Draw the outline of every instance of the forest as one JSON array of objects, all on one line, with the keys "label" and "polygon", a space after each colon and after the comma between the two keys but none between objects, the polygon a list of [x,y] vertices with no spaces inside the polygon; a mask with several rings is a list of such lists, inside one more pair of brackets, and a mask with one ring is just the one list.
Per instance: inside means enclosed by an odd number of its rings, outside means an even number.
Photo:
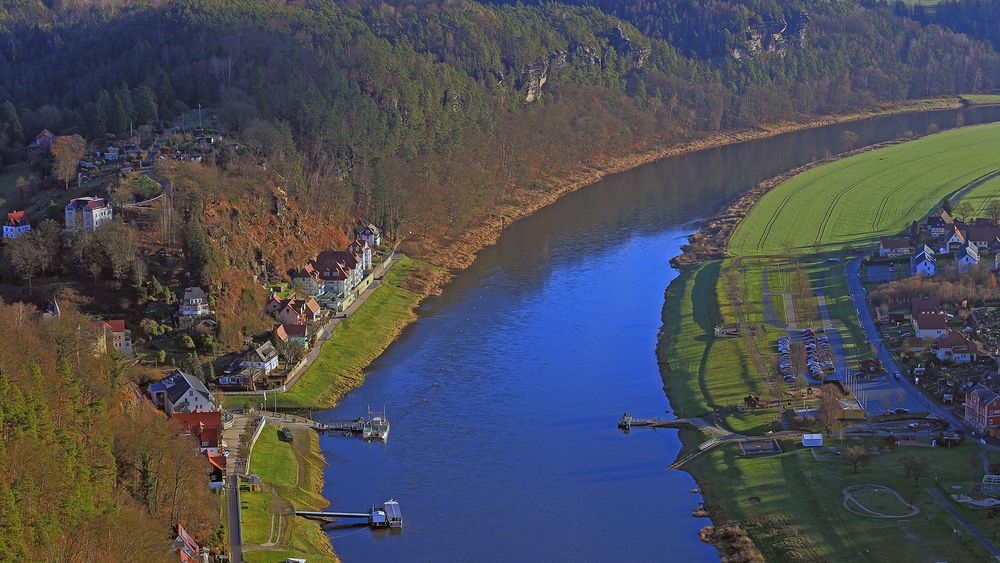
[{"label": "forest", "polygon": [[[175,191],[147,234],[116,223],[98,236],[77,238],[38,218],[36,235],[3,253],[36,269],[35,275],[100,280],[129,297],[79,296],[92,307],[145,307],[145,292],[160,286],[156,263],[144,264],[145,244],[184,248],[185,274],[212,291],[220,317],[222,346],[233,347],[268,327],[256,315],[265,297],[259,281],[295,266],[324,247],[343,245],[358,221],[373,221],[393,236],[414,238],[413,251],[448,244],[522,190],[546,190],[553,178],[577,170],[583,163],[723,132],[875,108],[886,102],[997,90],[1000,73],[994,7],[976,0],[947,2],[933,12],[884,3],[843,0],[566,0],[562,3],[453,0],[188,0],[143,2],[7,0],[0,7],[0,168],[25,160],[24,146],[42,130],[83,137],[94,147],[127,133],[168,127],[206,107],[246,150],[235,156],[163,167]],[[18,335],[19,346],[0,347],[0,461],[7,470],[0,477],[0,560],[122,560],[169,550],[172,526],[180,522],[203,542],[218,540],[218,501],[204,486],[205,462],[136,393],[146,374],[106,355],[95,359],[85,330],[89,321],[73,312],[45,321],[30,305],[0,305],[0,335]],[[35,202],[58,220],[62,202]],[[272,210],[275,201],[288,202],[280,217]],[[130,534],[105,533],[128,526]]]}]

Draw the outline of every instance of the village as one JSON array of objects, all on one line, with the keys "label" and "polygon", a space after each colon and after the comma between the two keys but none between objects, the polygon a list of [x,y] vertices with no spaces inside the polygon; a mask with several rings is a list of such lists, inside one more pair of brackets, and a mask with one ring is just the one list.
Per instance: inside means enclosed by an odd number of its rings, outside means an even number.
[{"label": "village", "polygon": [[[218,341],[220,321],[214,309],[215,295],[201,286],[166,287],[154,281],[142,319],[107,317],[80,328],[83,337],[92,341],[95,358],[107,354],[161,370],[162,377],[147,381],[144,397],[190,438],[211,469],[205,480],[210,490],[228,494],[232,548],[238,554],[241,523],[241,489],[248,495],[261,492],[262,480],[250,471],[250,454],[268,423],[266,399],[289,390],[316,359],[335,326],[349,318],[379,286],[384,275],[397,258],[394,247],[374,223],[360,223],[353,228],[353,238],[345,248],[328,248],[285,274],[284,280],[269,275],[261,284],[268,297],[258,314],[271,321],[271,330],[245,340],[242,349],[225,350]],[[76,196],[68,198],[62,211],[61,233],[52,235],[54,220],[47,219],[48,236],[61,236],[71,242],[82,236],[95,236],[121,222],[122,212],[147,206],[169,193],[170,184],[157,175],[155,165],[166,158],[199,164],[205,156],[240,149],[234,142],[223,146],[224,135],[196,128],[149,133],[142,149],[137,142],[123,141],[85,151],[79,137],[68,139],[43,130],[25,149],[32,166],[53,166],[53,175],[59,174],[59,147],[70,141],[75,159],[72,174],[62,174],[67,190],[74,181]],[[25,208],[6,210],[2,241],[8,246],[34,236],[32,214]],[[210,555],[178,523],[176,549],[182,561],[207,561]],[[251,408],[226,409],[223,404],[223,394],[246,399]],[[61,300],[52,298],[42,318],[57,318],[63,314]],[[180,265],[184,255],[157,249],[154,255]],[[296,428],[319,428],[307,419],[280,419]],[[287,426],[282,426],[281,439],[290,443],[294,436]],[[382,418],[385,428],[372,434],[384,440],[388,433],[388,423]],[[114,189],[126,180],[127,190]],[[234,479],[227,489],[226,478]]]}]

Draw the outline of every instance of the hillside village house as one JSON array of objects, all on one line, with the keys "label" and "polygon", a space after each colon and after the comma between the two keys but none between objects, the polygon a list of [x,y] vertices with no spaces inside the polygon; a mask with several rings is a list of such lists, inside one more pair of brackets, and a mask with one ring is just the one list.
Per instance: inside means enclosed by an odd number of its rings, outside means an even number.
[{"label": "hillside village house", "polygon": [[966,393],[964,421],[970,426],[981,433],[995,435],[1000,424],[1000,395],[982,385],[977,384]]},{"label": "hillside village house", "polygon": [[292,283],[314,297],[324,294],[339,296],[345,295],[362,281],[364,273],[361,267],[362,257],[350,251],[341,251],[325,250],[303,267],[292,273]]},{"label": "hillside village house", "polygon": [[90,197],[82,197],[71,200],[65,207],[65,229],[70,230],[82,230],[92,232],[105,223],[112,220],[112,208],[104,198]]},{"label": "hillside village house", "polygon": [[955,256],[955,262],[959,273],[963,273],[979,263],[979,248],[970,241],[968,241],[960,247]]},{"label": "hillside village house", "polygon": [[190,287],[185,289],[179,308],[178,315],[182,317],[199,317],[208,315],[211,313],[206,293],[199,287]]},{"label": "hillside village house", "polygon": [[109,320],[104,323],[106,338],[111,344],[112,348],[122,354],[133,355],[134,351],[130,330],[126,328],[124,320]]},{"label": "hillside village house", "polygon": [[913,253],[913,247],[909,240],[904,238],[896,238],[882,237],[879,246],[879,257],[896,257],[907,256]]},{"label": "hillside village house", "polygon": [[3,238],[9,238],[13,239],[31,231],[30,223],[24,211],[13,211],[8,213],[3,228]]},{"label": "hillside village house", "polygon": [[936,313],[924,312],[913,316],[911,323],[914,331],[914,335],[918,338],[932,339],[936,339],[947,333],[947,316],[943,313]]},{"label": "hillside village house", "polygon": [[936,273],[936,256],[933,250],[925,245],[922,250],[913,256],[910,261],[910,274],[914,276],[933,277]]},{"label": "hillside village house", "polygon": [[215,411],[215,397],[200,380],[177,369],[176,369],[158,382],[149,385],[149,392],[153,402],[171,416],[175,413],[194,412],[208,412]]},{"label": "hillside village house", "polygon": [[967,231],[966,238],[967,242],[976,246],[979,251],[991,251],[996,252],[1000,247],[1000,230],[996,226],[988,225],[970,226]]},{"label": "hillside village house", "polygon": [[358,234],[360,239],[368,243],[369,246],[374,247],[381,246],[382,238],[380,230],[373,224],[369,223],[360,229]]},{"label": "hillside village house", "polygon": [[266,375],[270,373],[278,367],[278,352],[269,340],[249,352],[246,358],[242,363],[242,367],[251,367],[259,369]]},{"label": "hillside village house", "polygon": [[27,147],[28,150],[32,152],[50,152],[57,136],[47,129],[43,129]]},{"label": "hillside village house", "polygon": [[176,413],[171,416],[170,420],[184,432],[195,438],[198,443],[198,449],[200,453],[207,453],[220,454],[220,448],[224,447],[223,436],[223,428],[221,412],[215,411],[206,412]]},{"label": "hillside village house", "polygon": [[934,237],[941,237],[953,230],[954,222],[947,211],[942,210],[938,215],[931,216],[927,219],[926,226],[928,234]]},{"label": "hillside village house", "polygon": [[308,349],[309,345],[309,333],[307,325],[301,324],[279,324],[275,329],[275,337],[280,341],[284,343],[289,343],[296,342],[301,344],[304,349]]},{"label": "hillside village house", "polygon": [[969,363],[975,361],[977,357],[978,345],[967,337],[962,333],[957,331],[949,331],[937,339],[931,349],[932,353],[941,361],[946,361],[958,363]]},{"label": "hillside village house", "polygon": [[911,318],[921,313],[937,313],[941,311],[941,302],[939,297],[924,296],[922,297],[911,299]]},{"label": "hillside village house", "polygon": [[221,387],[232,387],[250,390],[256,390],[258,384],[265,376],[264,370],[255,365],[251,365],[242,360],[233,363],[223,374],[216,379],[215,384]]},{"label": "hillside village house", "polygon": [[966,241],[965,237],[959,226],[953,225],[950,231],[945,236],[940,252],[943,253],[949,253],[957,251]]},{"label": "hillside village house", "polygon": [[357,239],[348,246],[348,251],[356,255],[361,257],[361,266],[364,271],[369,271],[373,268],[372,257],[372,247],[368,242],[362,239]]},{"label": "hillside village house", "polygon": [[313,297],[306,300],[290,299],[281,301],[278,310],[278,319],[281,324],[303,324],[307,322],[316,322],[320,319],[322,314],[320,306]]}]

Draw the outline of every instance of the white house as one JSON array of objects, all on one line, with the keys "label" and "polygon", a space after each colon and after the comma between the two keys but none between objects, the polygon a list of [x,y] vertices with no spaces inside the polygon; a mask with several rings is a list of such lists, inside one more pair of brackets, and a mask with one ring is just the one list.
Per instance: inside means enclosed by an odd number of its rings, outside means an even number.
[{"label": "white house", "polygon": [[968,363],[976,360],[978,349],[978,345],[959,331],[949,331],[948,333],[941,336],[936,340],[934,345],[931,350],[938,359],[942,361],[948,361],[958,363]]},{"label": "white house", "polygon": [[247,357],[242,363],[242,367],[253,367],[262,370],[264,374],[268,374],[278,367],[278,352],[270,341],[268,341],[249,352]]},{"label": "white house", "polygon": [[910,264],[910,273],[914,276],[933,277],[936,272],[936,256],[933,250],[925,245],[921,251],[911,257]]},{"label": "white house", "polygon": [[30,223],[24,211],[12,211],[7,214],[7,219],[3,226],[3,238],[17,238],[26,233],[31,231]]},{"label": "white house", "polygon": [[115,320],[105,321],[105,331],[107,339],[115,350],[123,354],[134,355],[134,350],[130,330],[126,328],[124,320]]},{"label": "white house", "polygon": [[359,238],[373,247],[381,246],[381,233],[378,227],[370,223],[359,229]]},{"label": "white house", "polygon": [[158,382],[149,386],[149,392],[154,403],[169,415],[178,412],[210,412],[215,411],[215,397],[200,380],[177,369]]},{"label": "white house", "polygon": [[915,337],[919,338],[936,339],[947,333],[947,316],[943,313],[922,312],[914,315],[911,321]]},{"label": "white house", "polygon": [[902,238],[896,238],[882,237],[880,242],[879,253],[879,257],[898,257],[910,255],[914,251],[913,246],[908,239]]},{"label": "white house", "polygon": [[973,243],[969,241],[962,245],[956,253],[955,262],[959,272],[963,273],[979,263],[979,248]]},{"label": "white house", "polygon": [[71,200],[65,207],[65,229],[70,230],[83,230],[92,232],[105,223],[112,220],[113,215],[111,206],[103,198],[91,197],[84,197]]},{"label": "white house", "polygon": [[359,238],[352,242],[348,249],[348,251],[361,257],[361,266],[364,271],[368,271],[372,269],[373,265],[372,254],[372,247],[367,241]]},{"label": "white house", "polygon": [[185,289],[180,305],[178,314],[182,317],[198,317],[208,315],[211,313],[206,293],[200,287],[190,287]]},{"label": "white house", "polygon": [[944,243],[941,249],[941,253],[948,253],[956,250],[967,241],[962,231],[958,227],[953,225],[949,231],[946,234],[944,238]]}]

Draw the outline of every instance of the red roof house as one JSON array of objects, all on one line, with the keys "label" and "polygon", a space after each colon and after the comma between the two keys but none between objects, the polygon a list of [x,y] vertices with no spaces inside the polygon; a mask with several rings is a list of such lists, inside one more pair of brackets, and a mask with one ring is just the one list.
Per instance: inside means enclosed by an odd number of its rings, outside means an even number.
[{"label": "red roof house", "polygon": [[187,413],[175,412],[170,419],[185,432],[195,437],[199,443],[199,450],[205,452],[213,452],[218,453],[221,446],[223,429],[220,411],[212,412],[197,412]]}]

